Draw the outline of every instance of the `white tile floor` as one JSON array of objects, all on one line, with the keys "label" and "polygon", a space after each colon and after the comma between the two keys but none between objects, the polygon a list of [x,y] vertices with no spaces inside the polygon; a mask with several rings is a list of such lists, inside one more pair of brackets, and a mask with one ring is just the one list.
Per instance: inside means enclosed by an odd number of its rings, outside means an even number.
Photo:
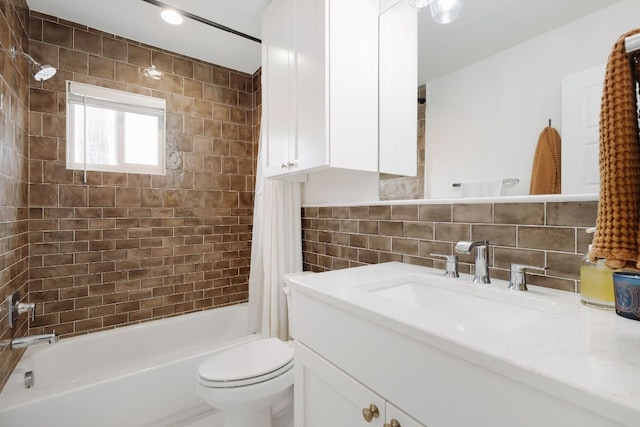
[{"label": "white tile floor", "polygon": [[[193,418],[187,421],[183,424],[177,424],[171,427],[224,427],[224,418],[222,413],[218,412],[214,412],[205,415],[197,418],[198,419]],[[294,427],[293,421],[289,416],[285,419],[279,419],[273,420],[273,427]]]},{"label": "white tile floor", "polygon": [[183,423],[175,425],[174,427],[224,427],[224,418],[222,413],[217,411],[212,411],[201,415],[187,420]]},{"label": "white tile floor", "polygon": [[[144,427],[224,427],[224,417],[223,413],[207,406],[201,405],[186,412],[181,415],[177,415],[175,420],[165,420],[150,424]],[[293,427],[293,403],[292,399],[288,402],[283,402],[282,407],[275,409],[279,412],[272,421],[272,427]]]}]

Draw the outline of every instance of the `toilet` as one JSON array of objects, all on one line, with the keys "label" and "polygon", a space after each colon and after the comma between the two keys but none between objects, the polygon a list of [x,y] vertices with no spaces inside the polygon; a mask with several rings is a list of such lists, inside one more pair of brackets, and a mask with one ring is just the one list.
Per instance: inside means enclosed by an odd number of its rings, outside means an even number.
[{"label": "toilet", "polygon": [[199,366],[197,390],[201,398],[210,405],[224,412],[225,420],[225,427],[272,427],[272,406],[291,399],[293,391],[293,368],[294,351],[291,343],[282,341],[277,338],[263,338],[236,346],[215,354]]},{"label": "toilet", "polygon": [[[197,390],[200,397],[210,405],[222,411],[225,418],[225,427],[272,427],[272,414],[274,419],[279,408],[289,412],[292,404],[294,376],[293,370],[294,358],[293,341],[284,342],[277,338],[260,338],[217,353],[206,360],[199,366]],[[290,308],[292,303],[289,290],[285,287],[284,291],[287,295],[287,304]],[[309,272],[304,272],[296,274],[309,274]],[[281,418],[287,419],[287,415]],[[289,323],[291,328],[291,317]]]}]

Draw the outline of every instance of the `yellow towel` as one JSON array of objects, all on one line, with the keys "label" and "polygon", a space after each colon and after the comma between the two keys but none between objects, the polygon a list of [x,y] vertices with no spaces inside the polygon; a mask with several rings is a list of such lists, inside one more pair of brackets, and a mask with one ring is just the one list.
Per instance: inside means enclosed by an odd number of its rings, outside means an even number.
[{"label": "yellow towel", "polygon": [[561,191],[561,141],[560,136],[556,129],[549,126],[544,129],[539,137],[535,153],[532,170],[530,189],[530,194],[534,195],[541,194],[559,194]]},{"label": "yellow towel", "polygon": [[614,45],[608,60],[603,90],[600,120],[600,138],[599,153],[600,175],[600,195],[595,235],[592,249],[589,255],[590,259],[605,258],[607,265],[613,268],[622,268],[628,261],[640,266],[639,237],[640,165],[640,141],[638,124],[637,101],[635,90],[637,78],[636,71],[626,52],[624,40],[629,36],[640,33],[640,29],[636,29],[621,36]]}]

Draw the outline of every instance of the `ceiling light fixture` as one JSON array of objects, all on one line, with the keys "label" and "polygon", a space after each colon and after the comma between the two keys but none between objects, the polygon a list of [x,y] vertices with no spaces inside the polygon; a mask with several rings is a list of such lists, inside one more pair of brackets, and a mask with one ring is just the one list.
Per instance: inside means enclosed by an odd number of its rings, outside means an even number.
[{"label": "ceiling light fixture", "polygon": [[176,10],[172,9],[166,9],[161,12],[161,16],[164,21],[172,25],[179,25],[183,23],[183,18]]},{"label": "ceiling light fixture", "polygon": [[152,65],[152,66],[145,69],[143,73],[146,76],[154,80],[160,80],[163,74],[160,70],[156,69],[155,65]]},{"label": "ceiling light fixture", "polygon": [[435,22],[442,24],[447,24],[452,22],[459,16],[462,5],[462,0],[409,0],[410,5],[420,9],[430,6],[431,15]]},{"label": "ceiling light fixture", "polygon": [[29,62],[32,68],[33,76],[36,81],[42,81],[47,80],[54,76],[57,72],[56,68],[51,65],[47,64],[42,65],[38,62],[32,57],[28,54],[24,52],[18,51],[16,47],[12,47],[10,51],[11,56],[15,59],[19,55],[24,56]]},{"label": "ceiling light fixture", "polygon": [[140,0],[142,1],[156,6],[165,9],[172,9],[179,15],[183,18],[187,18],[218,29],[252,41],[254,42],[261,43],[260,39],[225,26],[202,17],[188,12],[184,10],[173,7],[162,2],[158,0]]}]

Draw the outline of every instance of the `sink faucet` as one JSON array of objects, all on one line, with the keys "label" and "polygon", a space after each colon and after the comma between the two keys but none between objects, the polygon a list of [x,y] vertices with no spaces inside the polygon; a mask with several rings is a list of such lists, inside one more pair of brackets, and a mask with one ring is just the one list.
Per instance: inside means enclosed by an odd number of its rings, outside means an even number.
[{"label": "sink faucet", "polygon": [[488,264],[488,241],[484,240],[485,241],[461,241],[456,244],[455,251],[462,254],[470,254],[475,247],[475,262],[473,282],[486,284],[491,283],[489,275]]},{"label": "sink faucet", "polygon": [[54,332],[50,334],[34,335],[30,336],[18,337],[7,340],[0,341],[0,347],[8,347],[12,349],[18,349],[27,347],[33,345],[37,344],[46,343],[52,344],[56,343],[59,339],[58,335],[56,335],[54,330]]}]

